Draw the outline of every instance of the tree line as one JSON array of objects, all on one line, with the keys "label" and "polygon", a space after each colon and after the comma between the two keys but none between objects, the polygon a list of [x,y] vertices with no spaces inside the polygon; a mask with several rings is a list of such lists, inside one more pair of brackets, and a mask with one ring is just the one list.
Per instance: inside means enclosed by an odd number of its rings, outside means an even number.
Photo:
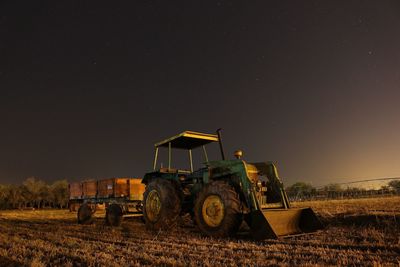
[{"label": "tree line", "polygon": [[[0,209],[16,209],[33,208],[37,209],[46,208],[65,208],[68,206],[69,196],[68,184],[67,180],[58,180],[50,184],[34,177],[29,177],[20,185],[6,185],[0,184]],[[328,194],[330,192],[341,193],[347,195],[356,194],[366,190],[355,187],[349,188],[344,188],[339,184],[330,184],[318,189],[310,184],[302,182],[297,182],[290,186],[286,187],[286,191],[290,199],[295,200],[310,199],[322,193]],[[382,191],[400,194],[400,180],[392,180],[386,185],[381,187]]]},{"label": "tree line", "polygon": [[[333,197],[338,195],[345,196],[356,196],[363,192],[372,191],[361,188],[355,187],[351,187],[343,188],[343,186],[339,184],[329,184],[321,188],[317,188],[308,183],[301,182],[297,182],[290,186],[286,187],[286,191],[290,199],[294,200],[298,200],[311,199],[317,196],[324,195],[328,197]],[[378,190],[371,190],[374,191],[378,191],[387,192],[395,194],[400,194],[400,180],[391,180],[388,184],[383,186]]]},{"label": "tree line", "polygon": [[48,208],[66,208],[68,204],[69,196],[67,180],[58,180],[50,184],[34,177],[29,177],[21,185],[6,185],[0,184],[0,209],[18,209],[31,208],[35,209]]}]

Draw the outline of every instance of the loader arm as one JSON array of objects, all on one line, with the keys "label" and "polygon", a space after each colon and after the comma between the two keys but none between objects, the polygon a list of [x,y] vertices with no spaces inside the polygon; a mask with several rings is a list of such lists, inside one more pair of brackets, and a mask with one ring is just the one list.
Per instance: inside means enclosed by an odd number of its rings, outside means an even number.
[{"label": "loader arm", "polygon": [[257,169],[259,171],[259,175],[267,177],[269,182],[269,186],[272,192],[271,192],[275,197],[276,199],[280,199],[284,208],[289,210],[290,206],[290,203],[287,196],[285,189],[284,191],[284,186],[281,180],[280,180],[276,166],[271,162],[259,162],[257,163],[251,163],[251,165],[254,165]]}]

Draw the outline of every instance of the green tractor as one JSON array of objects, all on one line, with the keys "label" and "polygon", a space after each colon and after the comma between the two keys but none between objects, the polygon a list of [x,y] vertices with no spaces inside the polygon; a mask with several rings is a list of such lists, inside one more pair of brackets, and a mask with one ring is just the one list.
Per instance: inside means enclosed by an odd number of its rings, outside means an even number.
[{"label": "green tractor", "polygon": [[[148,228],[156,230],[174,227],[180,215],[190,213],[198,227],[204,234],[214,237],[225,237],[235,235],[244,220],[247,224],[254,239],[276,238],[289,235],[312,232],[322,229],[322,225],[311,208],[291,208],[285,191],[274,164],[270,162],[248,163],[241,159],[242,151],[235,151],[236,159],[226,160],[223,149],[220,130],[215,134],[209,134],[187,131],[155,144],[155,153],[153,171],[146,173],[142,181],[146,186],[143,201],[143,213],[145,222]],[[189,166],[188,170],[172,168],[172,151],[176,149],[188,151]],[[211,143],[219,143],[222,160],[209,161],[206,148]],[[204,167],[194,171],[192,150],[200,150],[204,156]],[[160,148],[166,148],[168,152],[168,166],[157,168],[158,155]]]}]

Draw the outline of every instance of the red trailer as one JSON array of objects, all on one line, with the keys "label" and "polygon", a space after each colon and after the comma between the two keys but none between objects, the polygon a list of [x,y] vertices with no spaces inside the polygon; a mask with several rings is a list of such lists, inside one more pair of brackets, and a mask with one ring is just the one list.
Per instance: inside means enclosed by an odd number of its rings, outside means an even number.
[{"label": "red trailer", "polygon": [[71,212],[78,210],[78,222],[82,224],[87,224],[92,222],[94,213],[98,209],[103,206],[106,208],[106,223],[115,226],[120,225],[123,217],[129,214],[142,214],[141,208],[145,186],[142,182],[142,178],[108,178],[99,180],[90,179],[82,182],[74,182],[69,184],[69,207]]}]

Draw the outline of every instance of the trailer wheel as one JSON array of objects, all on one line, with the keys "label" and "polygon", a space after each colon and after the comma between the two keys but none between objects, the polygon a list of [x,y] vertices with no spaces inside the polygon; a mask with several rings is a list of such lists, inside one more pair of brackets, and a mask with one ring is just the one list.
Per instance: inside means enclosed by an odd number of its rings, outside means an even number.
[{"label": "trailer wheel", "polygon": [[204,188],[199,194],[195,202],[195,206],[194,210],[196,223],[202,232],[209,236],[216,237],[225,237],[230,236],[236,233],[242,223],[243,217],[241,210],[241,204],[239,196],[235,189],[226,182],[224,181],[214,181],[204,187]]},{"label": "trailer wheel", "polygon": [[157,179],[152,181],[147,185],[144,193],[143,204],[143,216],[147,227],[152,230],[167,229],[173,226],[176,222],[180,214],[181,208],[181,199],[176,188],[170,181],[162,179]]},{"label": "trailer wheel", "polygon": [[79,224],[89,224],[93,222],[93,218],[92,216],[94,212],[93,213],[92,209],[89,204],[85,203],[79,207],[77,215]]},{"label": "trailer wheel", "polygon": [[117,204],[112,204],[107,208],[105,220],[106,218],[106,224],[112,226],[120,226],[122,222],[123,218],[123,212],[121,206]]}]

